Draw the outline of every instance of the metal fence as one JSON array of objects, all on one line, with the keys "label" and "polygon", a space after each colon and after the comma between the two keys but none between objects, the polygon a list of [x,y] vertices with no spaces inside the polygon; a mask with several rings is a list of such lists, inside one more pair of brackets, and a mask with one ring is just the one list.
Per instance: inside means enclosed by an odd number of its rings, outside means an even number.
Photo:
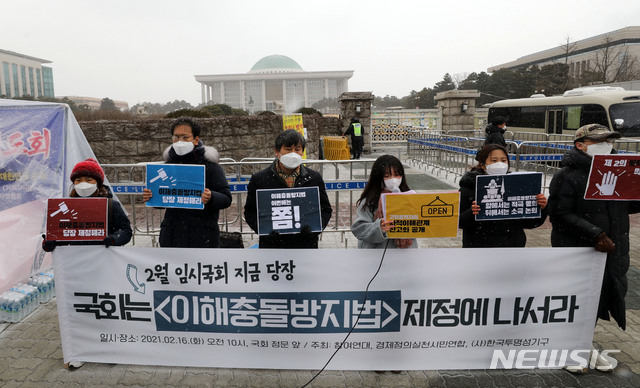
[{"label": "metal fence", "polygon": [[[322,175],[333,210],[332,218],[324,232],[350,233],[350,228],[355,216],[355,204],[366,184],[374,159],[333,161],[325,160],[305,160],[305,164]],[[112,190],[118,197],[128,212],[134,233],[132,243],[136,245],[135,238],[145,236],[150,238],[155,246],[160,230],[160,226],[164,213],[163,209],[148,207],[142,202],[142,191],[146,183],[146,162],[137,164],[108,164],[102,165]],[[219,164],[223,169],[229,183],[233,200],[230,207],[221,211],[219,222],[221,231],[254,234],[242,217],[249,180],[252,174],[266,168],[273,162],[273,158],[247,158],[240,161],[229,159],[222,159]]]},{"label": "metal fence", "polygon": [[[483,133],[477,130],[442,133],[435,131],[413,129],[408,134],[403,146],[398,148],[386,149],[389,153],[397,153],[399,158],[434,175],[442,176],[455,182],[477,163],[474,156],[484,143]],[[333,209],[333,216],[324,232],[349,233],[356,211],[355,204],[366,184],[374,159],[354,160],[307,160],[303,162],[322,175]],[[146,180],[146,163],[134,164],[107,164],[103,166],[113,192],[117,195],[127,210],[134,230],[133,245],[137,237],[148,236],[156,246],[164,210],[145,206],[141,196]],[[512,171],[542,172],[543,176],[543,187],[547,190],[554,172],[558,169],[564,153],[573,147],[572,137],[564,135],[549,135],[538,133],[509,133],[505,134]],[[254,234],[242,217],[249,179],[252,174],[266,168],[273,162],[273,158],[247,158],[240,161],[222,159],[220,163],[229,182],[233,199],[232,205],[220,212],[219,224],[222,231]],[[616,141],[615,148],[624,153],[640,153],[640,139],[621,139]]]},{"label": "metal fence", "polygon": [[[464,175],[476,163],[475,156],[484,143],[484,138],[479,131],[460,131],[444,133],[429,131],[413,130],[407,140],[407,159],[413,164],[431,171],[435,175],[442,175],[456,181]],[[506,132],[505,136],[512,171],[541,172],[543,176],[543,187],[547,190],[552,176],[559,167],[564,153],[573,147],[573,137],[569,135],[562,135],[527,132]],[[640,140],[625,138],[616,141],[614,148],[621,153],[638,153],[640,149]]]}]

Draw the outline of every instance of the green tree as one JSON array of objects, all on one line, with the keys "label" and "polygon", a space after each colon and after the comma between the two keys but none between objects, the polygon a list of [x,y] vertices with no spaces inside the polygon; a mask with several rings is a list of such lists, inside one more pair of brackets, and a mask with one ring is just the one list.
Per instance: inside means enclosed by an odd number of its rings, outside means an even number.
[{"label": "green tree", "polygon": [[109,98],[106,97],[101,100],[101,104],[99,110],[102,111],[113,111],[117,110],[114,101]]},{"label": "green tree", "polygon": [[449,73],[446,73],[443,78],[443,80],[435,84],[434,89],[437,93],[455,89],[455,84],[452,77]]}]

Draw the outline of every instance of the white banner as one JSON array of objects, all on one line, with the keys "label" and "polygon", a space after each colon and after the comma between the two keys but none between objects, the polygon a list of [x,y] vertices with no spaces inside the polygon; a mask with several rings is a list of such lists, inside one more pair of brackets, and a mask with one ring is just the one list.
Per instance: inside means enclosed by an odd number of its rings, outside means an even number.
[{"label": "white banner", "polygon": [[495,349],[511,356],[511,362],[537,355],[555,361],[547,352],[590,349],[606,255],[589,248],[413,249],[387,251],[379,273],[371,285],[362,310],[365,289],[380,264],[382,250],[288,250],[141,248],[89,246],[62,246],[53,251],[57,301],[65,362],[80,361],[177,366],[244,368],[320,369],[339,346],[362,311],[357,325],[327,369],[345,370],[486,369],[491,366]]}]

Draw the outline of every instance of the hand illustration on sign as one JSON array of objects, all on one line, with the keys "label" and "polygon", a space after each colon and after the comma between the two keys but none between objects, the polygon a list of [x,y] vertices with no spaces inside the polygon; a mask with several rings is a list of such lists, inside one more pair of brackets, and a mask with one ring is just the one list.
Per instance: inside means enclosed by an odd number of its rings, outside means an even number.
[{"label": "hand illustration on sign", "polygon": [[617,176],[609,170],[603,175],[601,184],[596,183],[596,187],[600,190],[600,195],[606,196],[610,196],[614,194],[617,181]]}]

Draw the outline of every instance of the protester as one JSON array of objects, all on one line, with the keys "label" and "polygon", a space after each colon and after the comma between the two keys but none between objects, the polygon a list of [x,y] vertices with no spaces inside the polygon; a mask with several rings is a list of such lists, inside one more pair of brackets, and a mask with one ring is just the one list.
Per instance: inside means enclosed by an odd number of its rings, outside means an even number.
[{"label": "protester", "polygon": [[[302,157],[306,144],[304,137],[297,130],[290,129],[282,132],[275,138],[275,152],[276,158],[270,166],[252,175],[248,184],[248,189],[244,212],[245,220],[252,230],[258,233],[258,212],[256,200],[256,191],[260,189],[279,189],[305,187],[318,187],[319,189],[322,230],[328,225],[332,212],[332,208],[327,195],[325,185],[321,175],[317,172],[302,165]],[[275,231],[259,237],[259,248],[318,248],[318,232],[312,232],[308,225],[303,225],[300,233],[286,234],[281,234]]]},{"label": "protester", "polygon": [[98,197],[108,198],[108,235],[101,241],[63,241],[43,240],[42,244],[43,250],[50,252],[54,250],[57,245],[105,245],[105,247],[126,245],[131,239],[132,235],[132,231],[129,220],[120,203],[113,200],[113,196],[108,186],[104,184],[104,174],[103,170],[95,159],[89,158],[75,165],[70,176],[73,186],[69,195],[71,197],[93,198]]},{"label": "protester", "polygon": [[356,203],[357,209],[357,217],[350,230],[358,240],[358,248],[401,248],[417,248],[417,239],[397,238],[393,239],[387,244],[388,238],[387,234],[393,227],[393,221],[384,218],[381,197],[381,193],[391,193],[406,192],[410,190],[407,184],[403,166],[399,159],[391,155],[382,155],[373,164],[368,182],[359,199]]},{"label": "protester", "polygon": [[524,247],[526,243],[526,235],[523,229],[531,229],[541,226],[546,220],[548,213],[546,197],[541,193],[536,195],[537,204],[541,207],[541,218],[536,218],[476,221],[475,216],[479,213],[481,208],[476,202],[476,177],[480,175],[492,175],[507,174],[510,164],[506,148],[498,144],[486,144],[478,153],[479,163],[475,166],[460,179],[460,207],[459,226],[463,231],[463,248],[502,247]]},{"label": "protester", "polygon": [[[613,149],[613,140],[621,137],[621,134],[599,124],[589,124],[579,128],[574,135],[574,147],[565,154],[561,162],[561,169],[556,172],[550,184],[550,196],[549,200],[552,226],[551,243],[553,247],[593,247],[598,251],[607,253],[605,268],[599,303],[597,318],[608,320],[613,317],[621,329],[626,330],[625,297],[627,290],[627,279],[626,274],[630,264],[629,249],[629,214],[640,212],[640,201],[626,201],[594,200],[584,199],[593,156],[595,155],[617,153]],[[613,365],[600,354],[595,361],[595,368],[602,371],[613,371]],[[573,373],[583,373],[587,371],[580,366],[565,368]]]},{"label": "protester", "polygon": [[506,118],[499,116],[495,116],[492,120],[490,124],[485,128],[486,135],[484,144],[499,144],[506,148],[506,142],[503,135],[506,131]]},{"label": "protester", "polygon": [[[218,222],[220,210],[230,207],[232,200],[229,186],[224,173],[219,164],[219,152],[213,147],[205,146],[200,138],[201,126],[189,118],[178,118],[171,126],[173,145],[168,147],[163,154],[165,161],[172,164],[192,164],[205,166],[205,188],[201,197],[205,209],[194,209],[170,208],[166,209],[160,232],[159,243],[162,247],[220,248],[220,234]],[[152,196],[151,190],[145,188],[143,194],[143,201],[148,201]]]},{"label": "protester", "polygon": [[350,135],[351,139],[353,155],[353,159],[359,159],[362,153],[364,144],[364,129],[363,127],[357,118],[352,118],[349,126],[344,133],[344,137]]}]

